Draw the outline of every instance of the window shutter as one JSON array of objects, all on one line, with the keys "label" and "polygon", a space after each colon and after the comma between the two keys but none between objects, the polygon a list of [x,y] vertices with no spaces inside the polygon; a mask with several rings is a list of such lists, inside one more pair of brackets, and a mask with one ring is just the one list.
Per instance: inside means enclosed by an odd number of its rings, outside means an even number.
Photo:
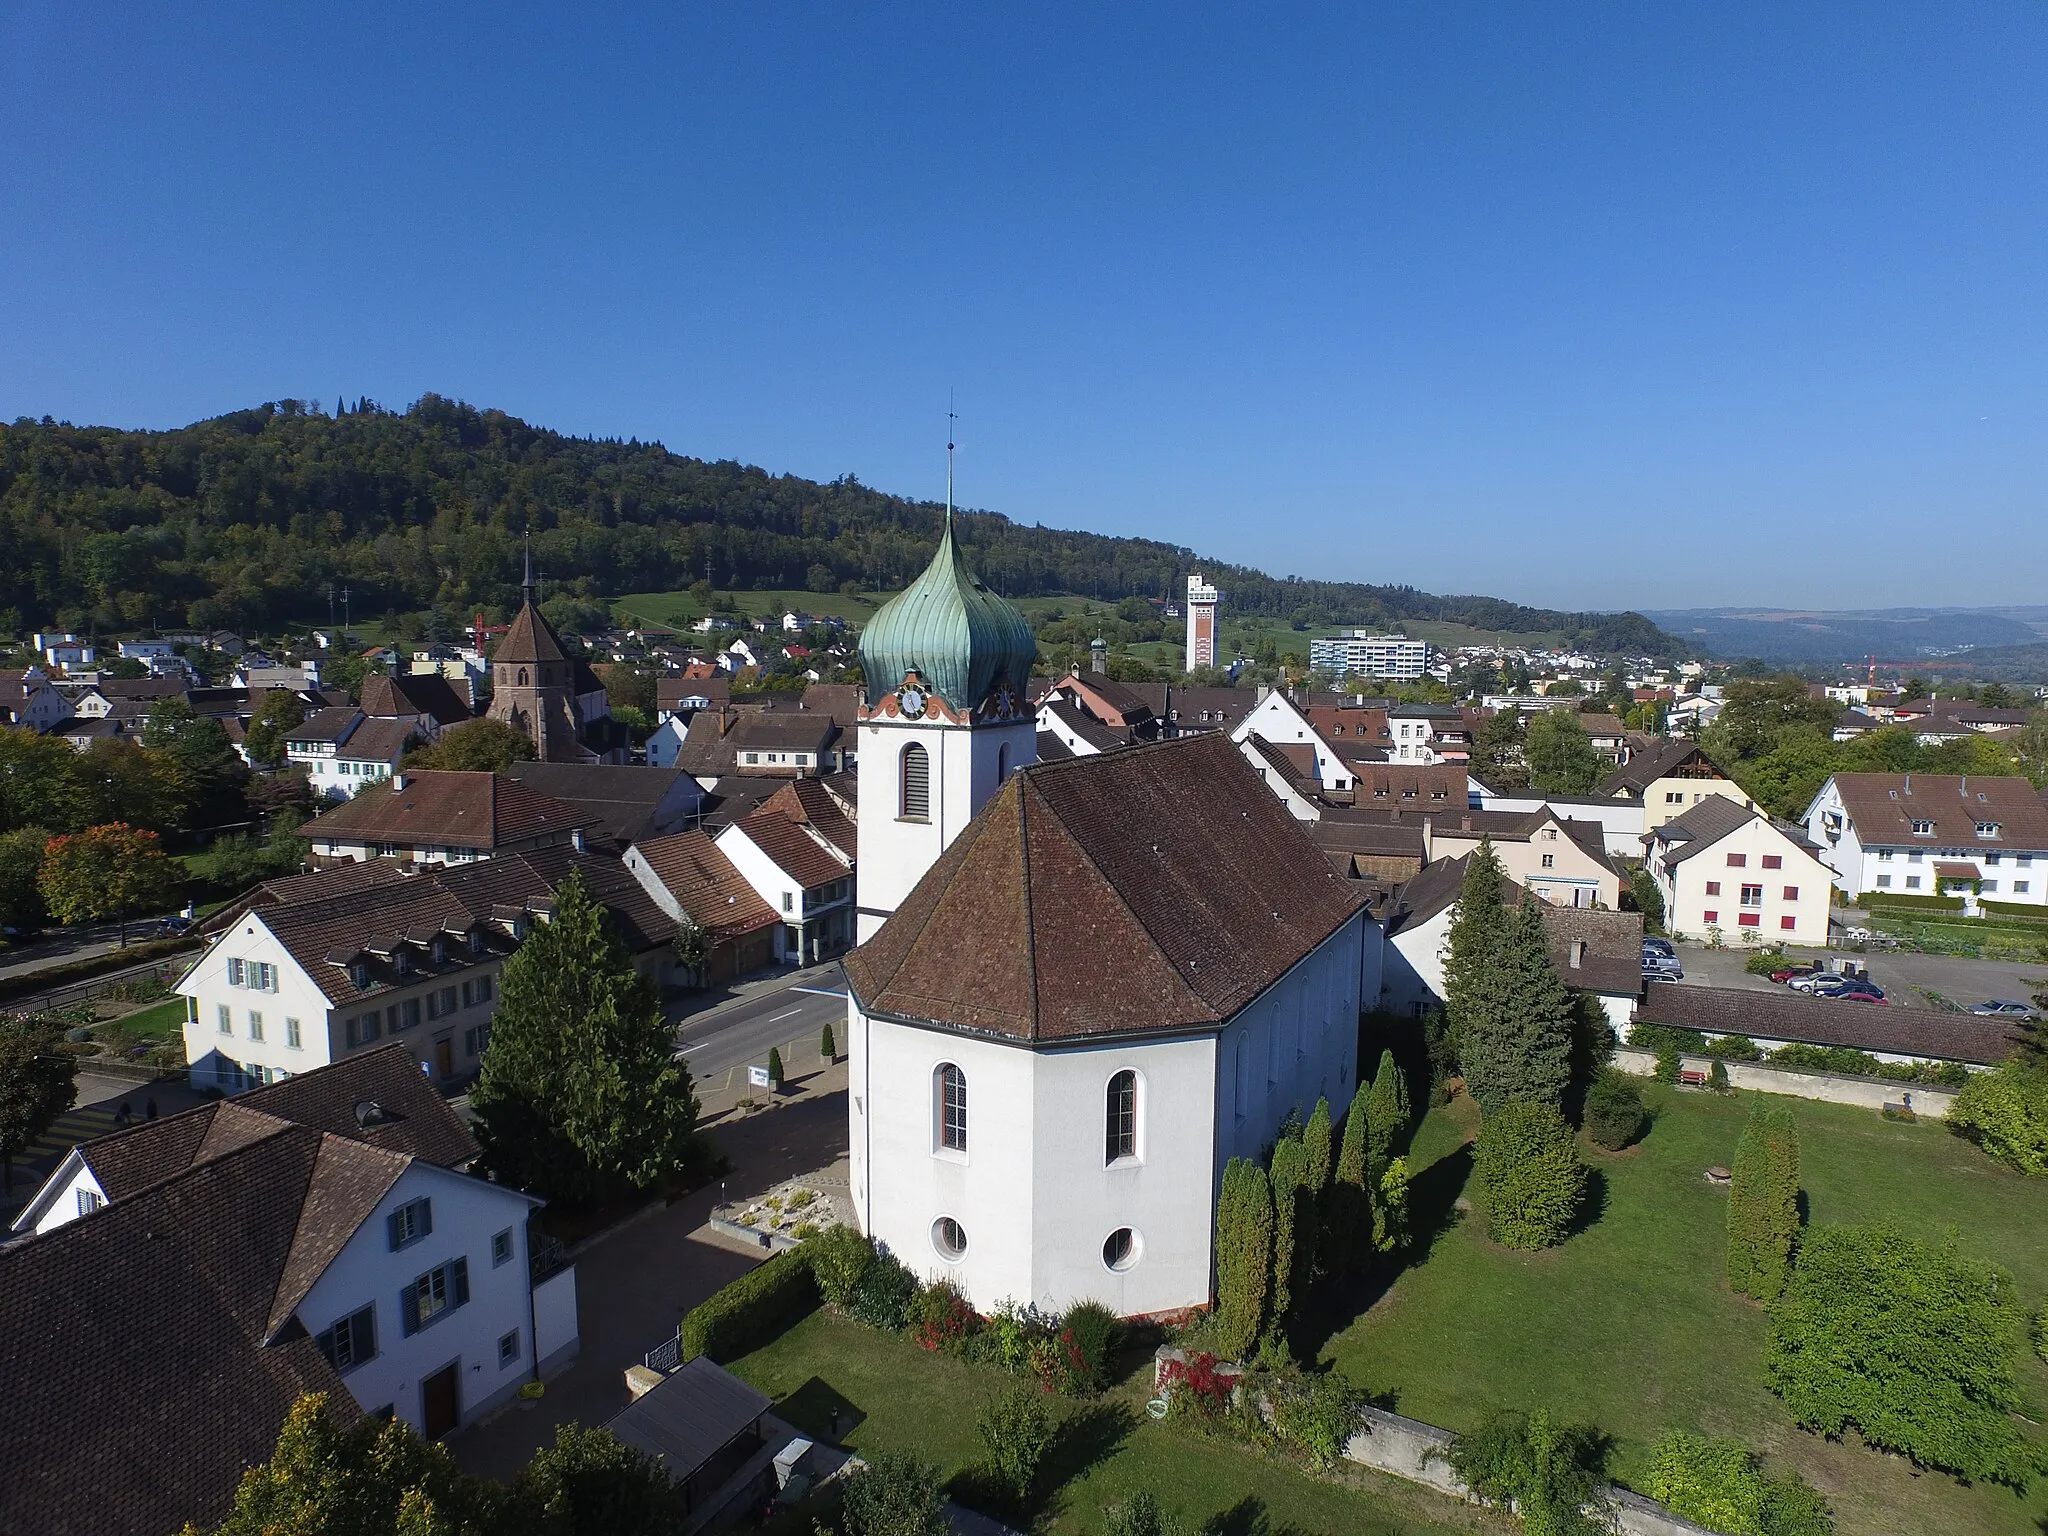
[{"label": "window shutter", "polygon": [[419,1233],[422,1237],[432,1234],[433,1228],[431,1198],[424,1198],[416,1202],[418,1209]]},{"label": "window shutter", "polygon": [[418,1287],[416,1282],[404,1287],[401,1293],[401,1328],[404,1335],[409,1336],[417,1332],[419,1327],[418,1308]]},{"label": "window shutter", "polygon": [[451,1276],[452,1306],[461,1306],[469,1301],[469,1289],[466,1258],[456,1259],[451,1267]]},{"label": "window shutter", "polygon": [[401,1223],[403,1208],[390,1213],[387,1217],[387,1232],[390,1250],[395,1252],[402,1246]]}]

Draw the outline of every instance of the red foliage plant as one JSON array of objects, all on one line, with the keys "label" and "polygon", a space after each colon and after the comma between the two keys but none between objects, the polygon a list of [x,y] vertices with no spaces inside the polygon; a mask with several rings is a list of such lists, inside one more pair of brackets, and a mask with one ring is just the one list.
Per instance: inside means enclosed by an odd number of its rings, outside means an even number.
[{"label": "red foliage plant", "polygon": [[1177,1392],[1186,1392],[1186,1402],[1204,1417],[1218,1417],[1227,1407],[1238,1380],[1238,1373],[1219,1368],[1218,1358],[1210,1352],[1200,1352],[1184,1360],[1168,1360],[1162,1363],[1158,1378],[1159,1391],[1172,1402]]}]

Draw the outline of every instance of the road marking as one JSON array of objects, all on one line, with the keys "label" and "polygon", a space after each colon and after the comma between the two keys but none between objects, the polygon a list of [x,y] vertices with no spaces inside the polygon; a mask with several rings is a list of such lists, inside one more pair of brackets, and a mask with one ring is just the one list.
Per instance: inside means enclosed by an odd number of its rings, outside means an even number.
[{"label": "road marking", "polygon": [[804,1010],[800,1006],[770,1017],[766,1022],[776,1022],[794,1016]]},{"label": "road marking", "polygon": [[816,995],[845,999],[848,994],[843,991],[805,987],[791,987],[789,990]]}]

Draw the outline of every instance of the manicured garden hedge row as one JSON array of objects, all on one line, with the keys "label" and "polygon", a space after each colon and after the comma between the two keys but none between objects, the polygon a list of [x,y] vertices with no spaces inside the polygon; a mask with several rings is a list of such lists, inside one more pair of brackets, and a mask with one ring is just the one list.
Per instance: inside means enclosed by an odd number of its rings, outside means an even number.
[{"label": "manicured garden hedge row", "polygon": [[768,1342],[821,1302],[817,1282],[807,1253],[801,1248],[780,1253],[725,1286],[687,1313],[681,1328],[682,1355],[686,1360],[705,1355],[724,1364]]},{"label": "manicured garden hedge row", "polygon": [[1983,911],[2004,918],[2009,918],[2036,923],[2048,923],[2048,908],[2036,905],[1988,900],[1980,900],[1979,905]]},{"label": "manicured garden hedge row", "polygon": [[1960,912],[1964,909],[1964,899],[1959,896],[1896,894],[1888,891],[1878,892],[1865,891],[1854,897],[1858,906],[1874,912],[1887,907],[1929,911],[1934,910]]}]

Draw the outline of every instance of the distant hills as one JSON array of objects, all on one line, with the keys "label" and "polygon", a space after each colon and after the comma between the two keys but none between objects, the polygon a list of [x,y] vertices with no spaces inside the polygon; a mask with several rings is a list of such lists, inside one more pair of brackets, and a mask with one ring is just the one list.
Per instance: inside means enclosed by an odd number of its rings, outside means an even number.
[{"label": "distant hills", "polygon": [[1905,608],[1833,611],[1731,608],[1656,611],[1646,615],[1675,637],[1718,659],[1751,657],[1786,664],[1860,662],[1871,656],[1882,662],[1929,662],[1934,670],[1972,671],[1985,666],[2032,668],[2037,675],[2048,675],[2048,607],[1986,608]]},{"label": "distant hills", "polygon": [[[355,615],[431,611],[456,628],[478,609],[502,616],[515,597],[525,529],[551,592],[597,604],[630,592],[682,589],[703,578],[726,590],[898,589],[931,558],[943,514],[939,504],[887,495],[849,477],[828,483],[678,455],[653,442],[574,438],[431,394],[399,413],[362,400],[333,414],[304,402],[275,402],[161,433],[22,419],[0,429],[0,631],[52,625],[120,632],[155,625],[261,629],[327,621],[330,589],[349,588]],[[1198,562],[1236,613],[1285,619],[1307,628],[1439,621],[1499,632],[1556,632],[1588,650],[1673,656],[1685,648],[1638,613],[1564,613],[1477,595],[1434,596],[1406,586],[1281,579],[1162,542],[1022,525],[993,512],[964,513],[961,533],[984,580],[1011,596],[1070,594],[1102,599],[1176,594]]]}]

